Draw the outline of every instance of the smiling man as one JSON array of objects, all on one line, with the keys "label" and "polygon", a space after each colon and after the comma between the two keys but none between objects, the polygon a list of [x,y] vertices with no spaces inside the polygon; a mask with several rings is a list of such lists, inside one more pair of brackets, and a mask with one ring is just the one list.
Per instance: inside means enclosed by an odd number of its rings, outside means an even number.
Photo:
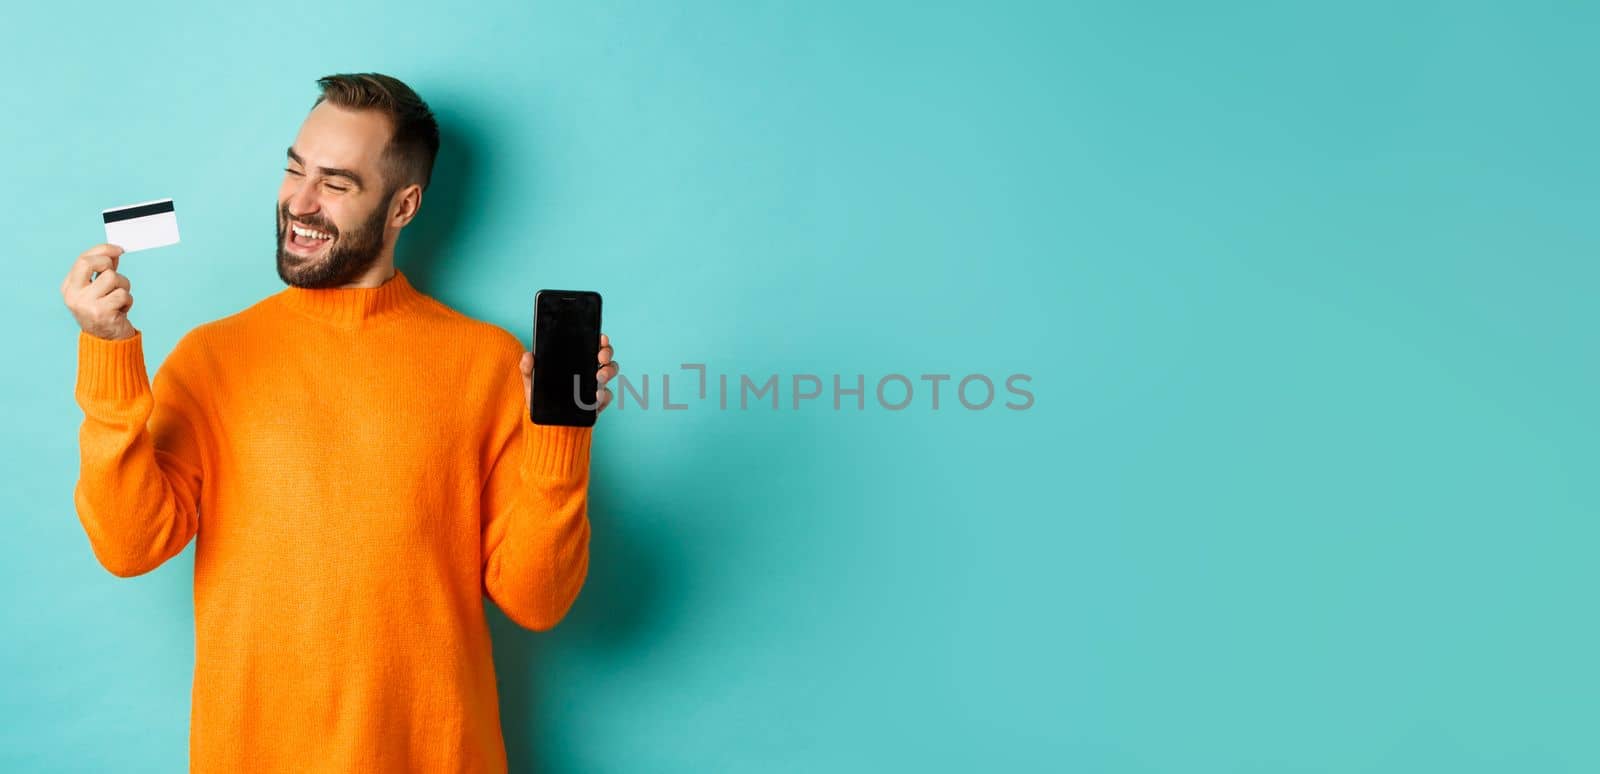
[{"label": "smiling man", "polygon": [[[129,321],[131,282],[118,270],[121,248],[102,244],[79,255],[62,286],[63,299],[81,327],[76,400],[84,411],[75,506],[95,556],[110,573],[125,577],[151,572],[194,540],[195,663],[191,710],[190,768],[199,772],[503,772],[506,764],[484,596],[529,630],[547,630],[564,617],[584,584],[589,560],[588,483],[592,428],[533,425],[527,405],[534,359],[508,331],[461,314],[414,288],[394,264],[395,241],[420,210],[440,140],[431,110],[408,86],[386,75],[356,74],[323,77],[322,92],[291,146],[277,202],[277,271],[288,287],[230,316],[200,325],[182,336],[151,381],[146,374],[142,335]],[[602,411],[618,367],[606,336],[596,363]]]},{"label": "smiling man", "polygon": [[278,198],[277,271],[285,283],[299,288],[325,288],[356,284],[374,284],[393,273],[393,238],[417,213],[439,145],[437,126],[427,106],[404,84],[384,76],[331,76],[320,80],[323,91],[287,153],[285,176]]}]

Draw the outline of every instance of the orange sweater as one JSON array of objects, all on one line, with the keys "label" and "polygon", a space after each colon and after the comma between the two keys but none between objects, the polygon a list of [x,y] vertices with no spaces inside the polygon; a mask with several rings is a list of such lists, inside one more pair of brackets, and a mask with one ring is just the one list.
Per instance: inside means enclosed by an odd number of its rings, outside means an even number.
[{"label": "orange sweater", "polygon": [[579,594],[588,565],[587,489],[592,428],[540,427],[529,420],[517,364],[524,347],[505,329],[466,317],[418,291],[399,272],[379,288],[283,290],[232,316],[201,325],[183,336],[150,383],[139,336],[114,342],[80,333],[76,399],[85,414],[75,506],[97,559],[118,577],[147,573],[195,540],[194,587],[196,642],[189,761],[193,772],[504,772],[506,766],[484,593],[519,625],[540,631],[556,625]]}]

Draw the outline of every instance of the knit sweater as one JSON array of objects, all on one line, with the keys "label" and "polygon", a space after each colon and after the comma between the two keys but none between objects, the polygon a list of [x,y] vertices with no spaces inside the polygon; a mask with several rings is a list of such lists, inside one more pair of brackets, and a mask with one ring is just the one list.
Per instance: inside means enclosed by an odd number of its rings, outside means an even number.
[{"label": "knit sweater", "polygon": [[523,628],[547,630],[565,615],[586,579],[588,560],[587,492],[592,428],[549,427],[530,422],[518,365],[523,345],[506,330],[465,316],[417,290],[400,271],[378,288],[285,289],[231,316],[200,325],[183,336],[149,381],[139,334],[117,341],[80,334],[76,400],[84,411],[75,506],[97,560],[117,577],[146,574],[194,541],[195,666],[191,698],[190,763],[193,772],[504,772],[506,764],[484,594]]}]

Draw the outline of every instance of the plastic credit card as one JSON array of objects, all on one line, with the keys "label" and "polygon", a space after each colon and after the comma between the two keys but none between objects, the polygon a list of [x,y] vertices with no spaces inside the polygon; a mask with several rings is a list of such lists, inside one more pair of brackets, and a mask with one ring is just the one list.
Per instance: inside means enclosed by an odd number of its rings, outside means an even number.
[{"label": "plastic credit card", "polygon": [[107,242],[122,247],[125,253],[175,244],[179,242],[179,233],[173,200],[169,198],[103,210]]}]

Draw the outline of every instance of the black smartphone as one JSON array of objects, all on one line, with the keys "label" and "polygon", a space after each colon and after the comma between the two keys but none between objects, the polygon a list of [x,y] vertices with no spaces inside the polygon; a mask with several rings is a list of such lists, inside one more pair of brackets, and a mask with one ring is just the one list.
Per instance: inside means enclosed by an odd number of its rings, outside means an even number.
[{"label": "black smartphone", "polygon": [[530,404],[530,420],[536,424],[587,427],[595,425],[598,406],[596,396],[601,317],[601,295],[591,291],[544,290],[537,291],[535,300],[534,365]]}]

